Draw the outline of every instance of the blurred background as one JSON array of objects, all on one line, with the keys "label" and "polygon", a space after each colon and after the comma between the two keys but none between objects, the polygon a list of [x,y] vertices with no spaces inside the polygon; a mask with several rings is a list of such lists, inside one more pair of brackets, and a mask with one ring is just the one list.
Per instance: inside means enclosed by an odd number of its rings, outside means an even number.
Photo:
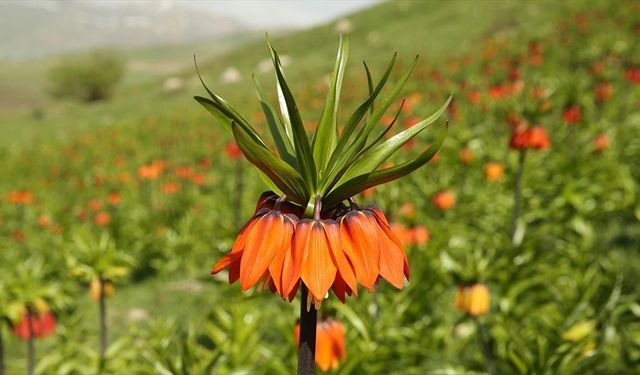
[{"label": "blurred background", "polygon": [[[290,374],[296,366],[294,328],[299,306],[260,291],[241,292],[238,285],[228,286],[226,274],[209,276],[210,267],[229,249],[240,227],[249,219],[264,185],[228,134],[192,96],[207,95],[195,72],[194,54],[203,80],[258,128],[267,129],[250,75],[254,74],[273,106],[277,106],[274,73],[265,39],[266,31],[278,51],[307,128],[314,129],[322,111],[340,34],[350,35],[351,45],[339,116],[343,123],[368,95],[364,59],[377,83],[394,52],[399,53],[390,80],[396,82],[418,53],[419,60],[406,86],[381,123],[388,125],[398,112],[397,128],[408,128],[435,112],[452,92],[455,98],[447,111],[449,135],[437,157],[404,181],[367,191],[356,199],[381,206],[407,249],[412,278],[400,292],[382,280],[377,288],[341,303],[331,295],[320,311],[327,331],[340,327],[321,370],[339,374],[513,374],[634,373],[640,371],[640,166],[640,3],[631,1],[377,1],[91,1],[7,0],[0,2],[0,350],[0,373],[80,374],[101,373]],[[433,139],[429,133],[403,148],[406,155],[418,155]]]}]

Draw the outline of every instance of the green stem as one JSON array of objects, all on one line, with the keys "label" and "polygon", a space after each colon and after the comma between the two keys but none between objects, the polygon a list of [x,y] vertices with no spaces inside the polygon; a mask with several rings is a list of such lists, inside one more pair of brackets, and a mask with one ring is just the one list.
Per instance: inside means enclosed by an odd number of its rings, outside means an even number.
[{"label": "green stem", "polygon": [[518,219],[520,214],[521,204],[521,199],[522,179],[525,163],[526,154],[526,150],[521,150],[519,154],[519,162],[518,167],[515,178],[514,193],[514,205],[512,213],[510,239],[512,247],[515,247],[515,238],[517,230]]},{"label": "green stem", "polygon": [[29,333],[27,343],[27,371],[28,375],[33,375],[35,368],[35,346],[33,333],[34,329],[33,324],[33,312],[31,308],[27,308],[27,321]]},{"label": "green stem", "polygon": [[464,198],[465,190],[465,186],[468,168],[466,164],[464,166],[463,164],[462,172],[461,172],[459,185],[460,197],[458,200],[458,204],[460,204],[460,201]]},{"label": "green stem", "polygon": [[476,325],[477,331],[477,337],[480,348],[485,361],[486,371],[491,375],[495,375],[496,371],[495,362],[491,350],[490,345],[485,334],[483,325],[476,316],[474,319]]},{"label": "green stem", "polygon": [[108,345],[108,332],[107,328],[106,305],[106,297],[104,291],[105,279],[99,278],[100,287],[99,288],[99,309],[100,331],[100,367],[102,368],[104,364],[105,360],[106,352]]},{"label": "green stem", "polygon": [[4,351],[3,332],[4,326],[2,321],[0,321],[0,375],[5,375],[4,356]]},{"label": "green stem", "polygon": [[300,343],[298,351],[298,375],[313,375],[315,372],[315,347],[316,339],[317,311],[312,303],[307,311],[307,306],[308,290],[305,284],[301,281],[300,322]]},{"label": "green stem", "polygon": [[313,212],[313,216],[314,220],[321,220],[321,215],[322,203],[321,198],[323,198],[319,195],[318,194],[315,198],[315,202]]}]

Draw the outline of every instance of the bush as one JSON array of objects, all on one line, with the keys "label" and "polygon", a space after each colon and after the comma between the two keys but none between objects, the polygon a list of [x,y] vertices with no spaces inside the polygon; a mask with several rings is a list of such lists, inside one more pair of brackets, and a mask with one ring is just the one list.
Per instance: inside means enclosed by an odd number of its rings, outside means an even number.
[{"label": "bush", "polygon": [[50,72],[50,79],[52,84],[51,93],[56,97],[66,97],[88,102],[103,100],[110,97],[115,86],[123,76],[124,70],[124,58],[116,52],[111,50],[97,50],[84,55],[63,58]]}]

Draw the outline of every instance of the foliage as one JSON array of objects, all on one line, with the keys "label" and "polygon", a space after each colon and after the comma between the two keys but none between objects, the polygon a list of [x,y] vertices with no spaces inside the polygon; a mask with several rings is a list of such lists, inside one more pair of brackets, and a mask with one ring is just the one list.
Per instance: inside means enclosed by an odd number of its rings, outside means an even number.
[{"label": "foliage", "polygon": [[86,102],[93,102],[108,99],[112,94],[114,88],[122,77],[125,70],[124,59],[114,50],[96,50],[87,54],[62,58],[50,71],[51,93],[57,97],[67,97]]},{"label": "foliage", "polygon": [[[374,193],[394,224],[428,229],[429,241],[408,245],[412,280],[400,293],[382,285],[373,293],[365,291],[345,305],[329,301],[320,311],[343,321],[347,331],[347,359],[335,373],[386,373],[390,374],[475,373],[487,371],[477,335],[481,326],[499,373],[634,373],[640,364],[640,209],[639,170],[640,86],[631,79],[639,64],[636,4],[576,1],[565,3],[472,3],[485,11],[475,18],[465,2],[391,2],[353,16],[352,49],[340,96],[348,108],[356,108],[369,89],[354,84],[361,56],[373,56],[367,64],[373,78],[382,76],[387,66],[388,48],[398,46],[397,68],[408,69],[414,49],[433,51],[416,66],[401,95],[407,100],[394,100],[381,124],[389,124],[398,112],[397,125],[410,127],[454,93],[448,137],[437,157],[402,182],[366,191],[359,201]],[[104,372],[198,372],[214,368],[221,373],[243,372],[288,374],[295,365],[294,325],[297,308],[255,292],[227,287],[224,276],[212,278],[207,275],[213,262],[226,252],[238,229],[232,219],[237,211],[247,217],[253,210],[253,198],[266,188],[247,168],[239,206],[235,202],[237,164],[224,151],[227,136],[200,107],[146,86],[130,88],[131,95],[94,106],[60,108],[48,124],[69,133],[83,124],[89,129],[52,139],[40,123],[30,142],[1,149],[0,214],[0,294],[21,302],[27,300],[12,291],[27,288],[22,276],[38,280],[36,291],[19,295],[44,296],[56,315],[59,328],[55,336],[37,342],[40,373],[84,373],[97,368],[96,309],[87,292],[73,277],[67,255],[83,259],[73,238],[81,235],[88,244],[97,244],[104,235],[116,253],[126,255],[129,273],[110,302],[113,341]],[[327,82],[317,72],[328,72],[337,37],[331,25],[273,40],[292,60],[286,74],[306,129],[315,129],[312,119],[322,119]],[[507,148],[515,120],[545,127],[552,143],[548,151],[528,151],[522,181],[522,205],[517,246],[512,246],[509,235],[518,152]],[[453,308],[457,284],[481,282],[489,287],[491,303],[489,313],[474,320]],[[270,126],[253,94],[251,80],[219,87],[257,129]],[[261,60],[254,45],[198,66],[209,84],[229,64],[248,74]],[[24,347],[4,326],[8,373],[24,372]],[[431,196],[446,190],[456,198],[448,210],[436,207]],[[500,162],[505,174],[492,182],[484,178],[483,165]],[[414,159],[432,139],[419,137],[403,146]],[[30,203],[10,203],[10,192],[27,190],[34,195]],[[566,122],[565,109],[577,104],[582,117],[575,123]],[[158,171],[155,179],[143,178],[137,173],[144,165]],[[469,148],[474,160],[462,163],[459,154]],[[606,135],[608,147],[596,148],[597,135]],[[261,84],[275,86],[263,73],[255,73]],[[468,30],[483,33],[483,37],[469,41]],[[344,124],[351,113],[338,112],[338,123]],[[277,102],[277,96],[263,93],[264,102]],[[270,150],[277,150],[276,141],[264,140]],[[399,72],[392,71],[389,81],[398,80]]]}]

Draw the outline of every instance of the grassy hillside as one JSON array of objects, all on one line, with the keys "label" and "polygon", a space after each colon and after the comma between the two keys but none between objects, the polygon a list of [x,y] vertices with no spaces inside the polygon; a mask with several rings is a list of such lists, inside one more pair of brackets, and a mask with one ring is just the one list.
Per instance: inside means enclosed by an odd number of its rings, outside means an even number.
[{"label": "grassy hillside", "polygon": [[[199,55],[203,75],[213,86],[219,86],[218,77],[228,67],[234,66],[243,74],[243,81],[237,84],[221,86],[233,102],[244,103],[247,97],[254,98],[249,74],[258,72],[258,64],[269,57],[262,37],[255,41],[213,61],[207,61],[207,56],[236,43],[235,39],[207,44],[131,51],[128,55],[131,64],[139,68],[130,69],[118,94],[113,101],[89,106],[52,102],[46,97],[47,71],[52,64],[51,60],[17,64],[3,63],[0,78],[3,105],[0,109],[0,132],[5,143],[21,143],[38,137],[65,136],[71,130],[79,130],[111,124],[131,119],[136,120],[148,115],[165,115],[178,109],[193,114],[201,109],[191,104],[190,94],[203,93],[191,63],[193,54]],[[488,1],[472,5],[464,1],[444,2],[390,2],[349,17],[353,27],[351,58],[348,71],[349,79],[364,77],[360,62],[365,58],[374,69],[380,69],[394,51],[398,51],[400,61],[406,63],[419,53],[422,65],[446,61],[447,57],[460,56],[471,51],[473,45],[487,36],[497,33],[506,36],[519,30],[531,35],[545,34],[554,26],[545,21],[549,16],[549,2],[531,2],[524,5],[514,1]],[[283,54],[291,56],[293,63],[287,70],[295,90],[301,90],[310,76],[316,79],[329,74],[338,39],[333,23],[281,39],[276,37],[273,41]],[[182,76],[188,83],[184,94],[169,96],[162,93],[162,81],[182,70]],[[32,118],[35,109],[44,111],[46,121],[42,121]],[[271,86],[273,78],[268,72],[257,76]],[[559,12],[563,6],[555,5],[551,11]]]},{"label": "grassy hillside", "polygon": [[[624,373],[640,364],[638,313],[640,272],[638,183],[640,172],[634,162],[640,156],[638,90],[624,79],[624,69],[635,61],[632,7],[610,10],[605,2],[414,1],[385,3],[348,17],[351,24],[351,48],[340,116],[344,120],[368,93],[361,61],[366,59],[376,79],[395,50],[399,55],[394,80],[418,53],[421,59],[403,93],[413,105],[402,112],[399,127],[429,115],[453,91],[455,100],[449,136],[438,158],[410,178],[377,190],[373,197],[359,197],[364,203],[375,199],[396,225],[428,227],[430,241],[408,246],[413,279],[401,293],[382,281],[377,293],[364,292],[342,305],[332,295],[325,309],[346,323],[348,360],[336,373],[461,373],[485,371],[486,360],[475,339],[488,346],[500,373]],[[290,373],[294,365],[293,322],[298,305],[281,302],[266,293],[240,293],[238,286],[228,287],[223,277],[210,278],[209,267],[226,252],[238,229],[236,217],[246,221],[264,187],[246,162],[232,159],[224,150],[230,138],[191,96],[205,94],[190,62],[195,52],[205,81],[255,123],[263,123],[249,75],[254,72],[275,104],[273,72],[260,69],[269,54],[260,36],[221,43],[130,51],[128,73],[112,100],[88,105],[50,100],[45,94],[48,61],[0,65],[0,164],[5,176],[0,182],[1,197],[15,190],[31,190],[36,198],[26,206],[15,206],[5,199],[0,206],[0,249],[10,270],[30,256],[42,257],[50,268],[45,280],[60,287],[62,296],[50,303],[59,317],[59,334],[38,342],[42,374],[73,368],[79,372],[96,367],[97,305],[88,298],[87,282],[74,279],[66,257],[74,252],[78,232],[95,239],[106,233],[123,253],[131,255],[130,274],[116,285],[116,295],[108,301],[112,346],[106,371],[220,373]],[[338,41],[334,23],[301,32],[272,36],[273,45],[290,61],[285,70],[309,128],[319,117]],[[512,128],[507,124],[518,119],[547,129],[553,147],[548,151],[529,151],[523,183],[523,212],[518,225],[519,245],[515,248],[508,242],[519,153],[508,148]],[[453,309],[456,286],[477,281],[487,283],[491,292],[491,314],[473,319]],[[24,371],[25,344],[4,330],[10,371]],[[457,202],[451,210],[438,209],[431,197],[441,191],[454,192]],[[565,106],[578,102],[583,120],[573,127],[563,120]],[[614,95],[605,102],[594,100],[595,86],[613,81]],[[168,93],[161,90],[166,77],[178,76],[186,82],[183,91]],[[485,163],[500,163],[505,174],[493,182],[485,179]],[[156,165],[163,171],[157,180],[140,178],[140,167]],[[606,152],[593,152],[595,135],[606,134],[611,142]],[[220,75],[231,66],[242,74],[239,82],[223,82]],[[543,64],[530,63],[532,46],[541,44]],[[459,152],[468,147],[476,157],[472,164],[461,164]],[[507,84],[514,91],[497,100],[490,92]],[[97,216],[107,212],[110,222],[99,225]],[[580,29],[580,14],[590,20],[587,29]],[[108,199],[113,192],[122,198],[115,204]],[[476,334],[483,327],[489,331],[484,339]],[[48,217],[51,223],[41,226],[40,217]],[[475,92],[482,98],[477,103],[470,99]],[[406,149],[416,155],[418,147]]]}]

